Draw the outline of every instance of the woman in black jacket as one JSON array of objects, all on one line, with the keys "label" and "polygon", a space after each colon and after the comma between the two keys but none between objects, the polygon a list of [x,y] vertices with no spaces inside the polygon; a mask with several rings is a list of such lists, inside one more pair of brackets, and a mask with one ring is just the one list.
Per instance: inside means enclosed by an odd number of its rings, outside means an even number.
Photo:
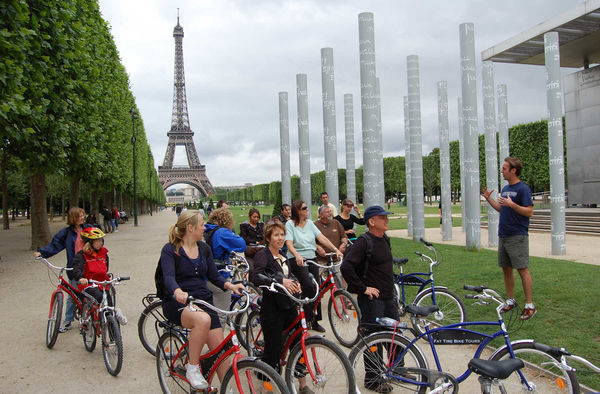
[{"label": "woman in black jacket", "polygon": [[[286,295],[264,290],[260,313],[261,325],[265,343],[265,347],[262,360],[281,373],[280,359],[283,347],[282,338],[282,332],[293,323],[298,315],[294,304]],[[268,246],[257,253],[254,260],[254,266],[250,273],[251,280],[256,286],[271,284],[259,279],[258,274],[262,274],[274,278],[292,294],[301,292],[301,285],[294,280],[288,278],[288,269],[285,257],[279,253],[285,242],[285,225],[276,220],[266,223],[264,237]],[[312,392],[306,385],[306,377],[299,378],[300,392],[305,393]]]}]

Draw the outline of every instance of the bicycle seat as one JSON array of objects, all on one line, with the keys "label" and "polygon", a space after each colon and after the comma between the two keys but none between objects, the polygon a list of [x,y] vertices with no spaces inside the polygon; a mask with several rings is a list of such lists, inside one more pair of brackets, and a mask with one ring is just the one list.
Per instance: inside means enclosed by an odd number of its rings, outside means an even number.
[{"label": "bicycle seat", "polygon": [[407,305],[406,308],[406,312],[419,316],[427,316],[439,310],[439,308],[437,305],[423,306],[411,305]]},{"label": "bicycle seat", "polygon": [[515,371],[524,367],[524,362],[520,359],[510,359],[498,361],[474,358],[470,360],[468,366],[471,371],[477,374],[488,378],[505,379]]},{"label": "bicycle seat", "polygon": [[393,263],[399,266],[402,265],[406,264],[408,261],[408,259],[406,258],[395,258],[394,256],[393,261]]}]

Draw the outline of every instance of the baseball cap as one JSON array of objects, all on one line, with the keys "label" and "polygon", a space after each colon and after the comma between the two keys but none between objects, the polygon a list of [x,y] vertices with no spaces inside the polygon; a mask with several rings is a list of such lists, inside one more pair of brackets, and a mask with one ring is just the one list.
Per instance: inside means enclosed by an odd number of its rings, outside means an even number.
[{"label": "baseball cap", "polygon": [[363,217],[364,217],[365,221],[374,216],[379,215],[389,215],[393,213],[385,210],[380,206],[376,205],[367,208],[364,213]]}]

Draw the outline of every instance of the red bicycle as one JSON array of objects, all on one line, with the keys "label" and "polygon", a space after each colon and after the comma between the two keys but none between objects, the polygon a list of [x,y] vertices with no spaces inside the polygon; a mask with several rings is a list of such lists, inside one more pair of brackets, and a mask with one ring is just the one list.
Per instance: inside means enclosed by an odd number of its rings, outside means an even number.
[{"label": "red bicycle", "polygon": [[106,281],[102,281],[88,280],[92,287],[99,287],[102,291],[102,300],[98,303],[96,299],[83,291],[84,301],[80,321],[81,332],[86,350],[91,352],[95,349],[97,337],[102,337],[102,349],[105,365],[109,373],[114,376],[118,375],[122,367],[123,355],[123,345],[119,322],[116,316],[116,306],[114,298],[112,307],[108,301],[107,292],[122,281],[129,280],[129,277],[117,277]]},{"label": "red bicycle", "polygon": [[[163,393],[188,393],[193,392],[216,393],[217,389],[210,384],[219,366],[233,355],[233,362],[223,378],[220,394],[239,393],[259,393],[268,392],[274,394],[285,394],[289,392],[282,377],[269,365],[255,358],[245,357],[241,354],[239,345],[236,335],[236,329],[233,319],[228,319],[230,331],[218,347],[202,355],[199,360],[202,373],[210,386],[206,389],[193,391],[186,378],[186,365],[188,361],[188,351],[187,330],[166,321],[165,332],[159,339],[156,352],[156,357],[158,378]],[[221,310],[202,300],[198,300],[188,297],[188,308],[193,311],[197,310],[194,305],[199,306],[204,309],[210,309],[222,315],[231,316],[246,312],[250,305],[250,293],[245,292],[245,305],[241,308],[228,311]]]},{"label": "red bicycle", "polygon": [[[315,301],[320,294],[315,295],[312,299],[306,298],[300,299],[291,294],[284,286],[267,276],[259,274],[260,279],[265,282],[272,281],[270,286],[263,285],[259,286],[275,293],[279,290],[295,302],[298,315],[292,324],[282,332],[284,345],[281,357],[281,364],[285,366],[285,381],[291,393],[296,393],[300,390],[296,387],[295,379],[306,379],[305,383],[312,391],[322,393],[356,393],[354,372],[346,355],[339,346],[319,335],[309,336],[303,305]],[[259,311],[252,311],[248,317],[247,340],[250,356],[258,356],[265,350]],[[313,277],[313,282],[316,288],[317,284]]]},{"label": "red bicycle", "polygon": [[327,310],[329,321],[334,335],[340,344],[351,349],[358,342],[359,338],[358,327],[359,327],[361,318],[359,306],[354,298],[348,291],[344,290],[339,282],[337,269],[343,261],[339,260],[336,264],[333,260],[335,253],[328,253],[324,256],[329,258],[328,265],[321,265],[311,260],[306,260],[307,263],[312,264],[324,270],[323,275],[328,274],[321,284],[318,291],[316,301],[313,308],[314,315],[316,315],[318,305],[328,291],[330,295]]},{"label": "red bicycle", "polygon": [[[76,306],[76,317],[81,315],[83,303],[82,293],[78,291],[78,289],[70,285],[68,278],[63,277],[63,272],[71,270],[73,268],[59,267],[52,264],[46,259],[42,257],[39,257],[35,260],[41,260],[46,263],[49,269],[49,277],[51,272],[55,276],[58,282],[56,287],[51,296],[46,335],[46,346],[51,349],[55,345],[59,331],[62,317],[62,311],[64,300],[63,291],[67,293],[72,299]],[[58,273],[51,271],[51,269],[58,270]]]}]

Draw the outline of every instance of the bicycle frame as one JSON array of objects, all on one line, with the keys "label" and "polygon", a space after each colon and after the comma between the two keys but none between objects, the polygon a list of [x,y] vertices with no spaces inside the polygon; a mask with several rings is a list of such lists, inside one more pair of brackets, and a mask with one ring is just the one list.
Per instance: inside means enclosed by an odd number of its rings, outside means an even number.
[{"label": "bicycle frame", "polygon": [[[333,264],[331,253],[330,256],[330,261],[328,266],[324,266],[317,264],[311,260],[306,261],[315,265],[321,268],[327,269],[329,273],[327,277],[319,287],[316,296],[316,301],[313,307],[313,312],[316,316],[318,306],[326,293],[330,291],[330,297],[334,298],[333,297],[334,293],[339,289],[335,282],[335,276],[337,273]],[[339,312],[337,303],[334,303],[333,306],[338,318],[346,314],[348,309],[344,302],[341,304],[342,310],[343,311]]]},{"label": "bicycle frame", "polygon": [[[60,270],[58,276],[58,283],[56,289],[51,293],[51,301],[57,292],[66,292],[70,296],[77,307],[78,312],[81,313],[82,309],[82,303],[79,295],[82,293],[78,289],[72,286],[67,279],[64,278],[63,273],[68,270],[72,270],[72,268],[54,266],[48,260],[44,258],[39,258],[46,263],[48,267]],[[52,314],[52,302],[49,308],[48,318],[50,319]]]},{"label": "bicycle frame", "polygon": [[[100,286],[94,286],[102,289],[102,299],[99,304],[94,298],[90,296],[84,295],[90,303],[91,307],[87,315],[88,316],[81,316],[84,321],[90,315],[92,319],[92,323],[96,326],[96,336],[101,336],[101,321],[100,317],[105,315],[105,311],[111,311],[114,315],[115,306],[109,306],[108,303],[107,292],[110,285],[104,285]],[[92,285],[87,287],[93,287]]]}]

